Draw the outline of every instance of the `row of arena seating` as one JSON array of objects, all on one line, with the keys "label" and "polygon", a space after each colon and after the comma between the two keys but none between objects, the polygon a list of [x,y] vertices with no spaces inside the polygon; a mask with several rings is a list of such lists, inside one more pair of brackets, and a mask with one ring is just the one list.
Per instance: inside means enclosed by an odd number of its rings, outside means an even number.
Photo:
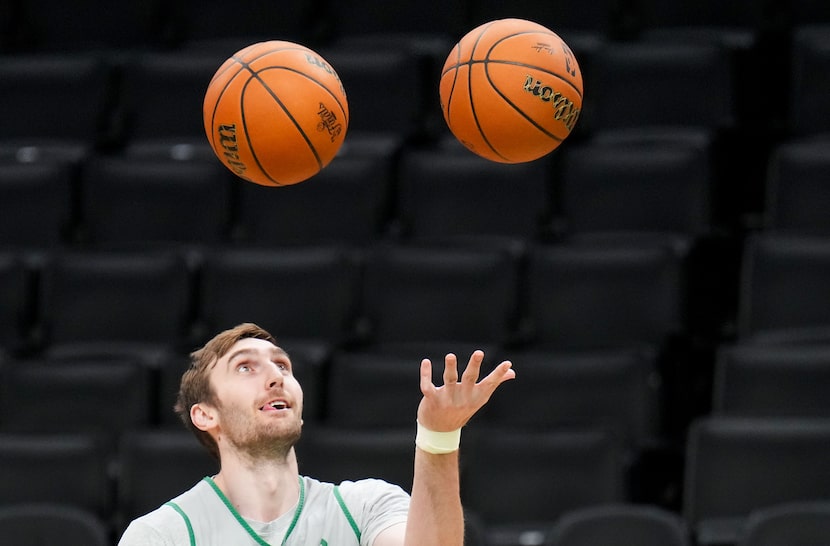
[{"label": "row of arena seating", "polygon": [[[589,54],[576,53],[582,64],[585,99],[576,132],[581,136],[639,126],[686,126],[709,131],[734,132],[756,144],[771,135],[804,136],[827,131],[827,112],[822,90],[827,88],[827,25],[798,27],[785,45],[744,60],[721,43],[703,40],[668,40],[603,41]],[[113,149],[131,148],[148,141],[188,141],[202,136],[201,105],[207,83],[223,61],[238,49],[178,49],[170,51],[127,50],[114,57],[98,51],[61,51],[3,54],[4,141],[20,138],[56,138]],[[400,45],[356,44],[342,46],[333,44],[318,50],[342,78],[350,106],[350,131],[390,131],[407,138],[432,138],[443,133],[437,88],[442,61]],[[385,43],[399,44],[390,38]]]},{"label": "row of arena seating", "polygon": [[[830,139],[787,140],[774,146],[758,175],[729,179],[718,172],[716,153],[698,138],[645,136],[569,143],[550,157],[527,164],[507,165],[484,161],[465,150],[453,138],[429,148],[402,146],[392,137],[363,135],[347,141],[344,152],[311,181],[277,190],[241,182],[202,146],[201,154],[188,160],[97,154],[81,161],[0,161],[0,245],[7,247],[88,247],[145,242],[173,242],[198,245],[238,243],[283,246],[341,244],[360,247],[382,242],[430,242],[490,237],[517,245],[595,239],[622,233],[667,238],[694,245],[706,241],[736,239],[751,230],[817,234],[830,234],[830,222],[822,207],[828,195],[823,182],[830,171]],[[743,204],[728,203],[730,191],[741,190]]]},{"label": "row of arena seating", "polygon": [[588,6],[567,0],[550,3],[521,0],[508,7],[495,0],[462,0],[438,12],[413,0],[405,0],[393,6],[380,6],[368,0],[358,0],[346,6],[325,0],[287,0],[278,7],[264,0],[242,0],[231,8],[218,1],[197,2],[193,0],[125,2],[114,9],[101,1],[87,0],[82,9],[70,9],[55,0],[14,0],[3,5],[4,46],[8,48],[161,48],[237,37],[282,35],[304,41],[359,38],[375,34],[420,34],[446,37],[462,33],[485,21],[505,17],[522,17],[538,21],[564,33],[591,33],[598,36],[626,37],[694,27],[755,36],[777,29],[830,20],[830,12],[823,3],[810,0],[787,0],[780,2],[703,1],[693,6],[678,1],[660,2],[654,0],[600,0]]}]

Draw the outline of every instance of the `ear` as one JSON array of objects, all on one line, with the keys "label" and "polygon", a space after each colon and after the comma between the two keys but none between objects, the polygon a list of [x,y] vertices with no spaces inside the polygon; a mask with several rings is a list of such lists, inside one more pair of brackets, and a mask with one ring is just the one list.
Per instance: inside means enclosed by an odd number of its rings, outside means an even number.
[{"label": "ear", "polygon": [[195,427],[204,432],[216,427],[218,423],[215,408],[206,403],[197,403],[192,406],[190,410],[190,418]]}]

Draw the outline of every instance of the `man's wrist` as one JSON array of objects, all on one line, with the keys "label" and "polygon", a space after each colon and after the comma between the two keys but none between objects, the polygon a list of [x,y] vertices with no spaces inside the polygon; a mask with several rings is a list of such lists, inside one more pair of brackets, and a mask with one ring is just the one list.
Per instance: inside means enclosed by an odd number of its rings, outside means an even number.
[{"label": "man's wrist", "polygon": [[426,452],[433,454],[448,454],[458,450],[460,446],[461,428],[447,432],[439,432],[430,430],[417,421],[417,430],[415,442],[416,446]]}]

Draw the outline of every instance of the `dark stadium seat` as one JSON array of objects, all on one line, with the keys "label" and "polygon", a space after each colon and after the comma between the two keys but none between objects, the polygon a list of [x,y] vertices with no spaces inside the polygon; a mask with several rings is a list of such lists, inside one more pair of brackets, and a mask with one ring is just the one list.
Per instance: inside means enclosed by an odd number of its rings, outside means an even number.
[{"label": "dark stadium seat", "polygon": [[740,280],[740,290],[737,320],[738,334],[742,340],[791,341],[826,340],[830,331],[830,285],[826,282],[830,271],[830,239],[820,236],[784,235],[762,232],[749,239],[745,245]]},{"label": "dark stadium seat", "polygon": [[676,0],[641,0],[637,3],[639,24],[642,38],[649,40],[685,41],[708,41],[720,43],[732,49],[750,49],[755,47],[762,31],[769,25],[770,9],[762,2],[747,2],[740,0],[717,1],[709,0],[692,4]]},{"label": "dark stadium seat", "polygon": [[428,150],[406,150],[402,156],[398,179],[398,218],[402,237],[406,240],[438,242],[442,241],[504,239],[525,243],[538,240],[548,233],[553,201],[548,163],[544,160],[512,165],[486,161],[465,149],[459,150],[436,147]]},{"label": "dark stadium seat", "polygon": [[44,349],[52,356],[104,354],[143,354],[149,358],[188,346],[192,321],[192,291],[191,271],[184,255],[177,251],[137,249],[131,250],[69,251],[52,256],[43,268],[40,298]]},{"label": "dark stadium seat", "polygon": [[656,506],[628,504],[607,504],[577,509],[566,513],[556,521],[544,546],[629,546],[635,544],[639,546],[690,546],[691,536],[685,523],[678,514]]},{"label": "dark stadium seat", "polygon": [[72,242],[77,212],[73,206],[74,192],[71,165],[54,161],[39,161],[31,163],[9,162],[0,162],[0,245],[15,247],[22,249],[41,249],[53,247]]},{"label": "dark stadium seat", "polygon": [[830,346],[823,344],[746,344],[724,345],[719,347],[715,367],[712,400],[712,410],[717,415],[745,417],[830,417],[830,403],[826,395],[830,382]]},{"label": "dark stadium seat", "polygon": [[47,433],[70,432],[91,432],[109,440],[113,448],[119,435],[126,429],[151,425],[153,415],[153,383],[150,369],[138,360],[114,359],[41,359],[12,360],[0,369],[0,426],[3,430],[19,432],[36,431]]},{"label": "dark stadium seat", "polygon": [[141,156],[154,156],[187,159],[194,157],[215,157],[205,135],[202,110],[205,93],[211,79],[221,65],[233,52],[186,51],[137,53],[124,60],[116,121],[120,124],[119,141],[127,154]]},{"label": "dark stadium seat", "polygon": [[790,86],[789,131],[792,136],[803,136],[830,133],[830,102],[826,99],[830,91],[830,40],[830,23],[823,25],[797,27],[793,32],[791,53],[792,61],[792,69],[789,82]]},{"label": "dark stadium seat", "polygon": [[681,332],[684,326],[684,281],[683,258],[672,245],[656,244],[586,244],[540,245],[531,252],[524,278],[523,315],[527,320],[527,342],[535,348],[566,350],[578,350],[646,346],[661,347],[671,335]]},{"label": "dark stadium seat", "polygon": [[0,507],[26,503],[55,503],[68,504],[90,512],[106,520],[112,516],[111,478],[108,473],[109,453],[104,445],[96,436],[89,434],[53,434],[13,433],[0,433]]},{"label": "dark stadium seat", "polygon": [[0,506],[0,532],[7,544],[17,545],[46,544],[57,543],[67,546],[108,546],[112,544],[110,528],[107,521],[88,510],[82,509],[69,504],[60,504],[47,501],[40,503],[24,503]]},{"label": "dark stadium seat", "polygon": [[755,510],[781,503],[823,499],[830,485],[830,423],[825,419],[781,418],[776,419],[711,417],[698,420],[690,428],[686,448],[686,463],[684,474],[683,514],[699,545],[735,543],[749,515]]},{"label": "dark stadium seat", "polygon": [[180,47],[192,50],[211,50],[224,53],[227,57],[246,46],[258,41],[284,40],[297,42],[311,47],[318,38],[324,23],[315,12],[316,1],[310,0],[293,0],[276,3],[266,0],[236,0],[232,7],[219,0],[179,0],[171,5],[177,22],[176,39]]},{"label": "dark stadium seat", "polygon": [[113,91],[113,68],[101,58],[91,54],[54,53],[50,54],[8,55],[0,66],[0,116],[4,121],[3,135],[0,139],[0,155],[17,159],[30,160],[42,157],[54,157],[76,163],[86,157],[109,137],[110,127],[109,109]]},{"label": "dark stadium seat", "polygon": [[764,228],[778,232],[807,233],[822,235],[830,235],[830,220],[821,204],[827,201],[830,195],[826,182],[830,176],[830,139],[806,139],[781,142],[772,152],[767,171]]},{"label": "dark stadium seat", "polygon": [[733,69],[725,52],[718,45],[687,43],[651,43],[637,41],[609,44],[600,50],[596,57],[594,88],[595,97],[594,101],[593,132],[645,127],[693,127],[707,131],[715,131],[733,126],[735,119],[733,103]]},{"label": "dark stadium seat", "polygon": [[94,51],[104,53],[134,49],[158,49],[168,45],[170,31],[167,4],[159,0],[131,0],[114,5],[104,0],[86,0],[70,5],[58,0],[33,0],[20,3],[19,34],[19,47],[30,51]]},{"label": "dark stadium seat", "polygon": [[359,298],[358,264],[347,250],[335,246],[290,248],[239,248],[217,249],[207,253],[201,270],[200,297],[200,312],[205,331],[213,333],[243,322],[254,322],[270,331],[290,354],[294,343],[311,342],[333,349],[353,338]]},{"label": "dark stadium seat", "polygon": [[603,426],[613,430],[625,445],[636,450],[655,441],[660,431],[660,379],[653,351],[623,351],[560,352],[548,351],[510,351],[506,352],[522,379],[503,385],[483,409],[482,420],[495,426],[540,429],[568,426]]},{"label": "dark stadium seat", "polygon": [[215,159],[199,161],[179,161],[167,158],[133,158],[119,157],[97,157],[85,166],[82,177],[82,194],[84,221],[84,237],[87,242],[97,245],[110,245],[120,243],[167,243],[214,244],[226,241],[230,235],[231,193],[232,174]]},{"label": "dark stadium seat", "polygon": [[739,546],[773,546],[777,544],[798,544],[802,546],[822,546],[830,535],[830,503],[823,499],[810,502],[802,502],[784,503],[750,512],[742,537],[739,541]]},{"label": "dark stadium seat", "polygon": [[474,344],[479,348],[503,346],[512,336],[516,316],[518,271],[516,258],[507,251],[497,248],[437,246],[388,246],[376,246],[366,257],[362,306],[368,329],[368,343],[373,350],[420,349],[426,344],[442,343],[455,346],[456,351],[464,352]]},{"label": "dark stadium seat", "polygon": [[[334,426],[358,429],[409,427],[413,425],[415,413],[422,396],[419,388],[418,377],[421,358],[415,355],[390,353],[385,354],[357,351],[335,353],[332,359],[327,376],[325,423]],[[358,404],[353,403],[355,392],[361,392],[362,401]],[[443,371],[443,360],[435,363],[434,371]]]},{"label": "dark stadium seat", "polygon": [[391,150],[378,149],[377,153],[352,152],[351,148],[337,157],[318,174],[301,184],[277,188],[261,186],[239,180],[237,190],[239,198],[235,213],[235,235],[240,242],[261,245],[295,246],[300,245],[341,244],[360,246],[371,244],[383,237],[391,211],[392,178],[391,165]]},{"label": "dark stadium seat", "polygon": [[462,499],[466,507],[480,515],[487,526],[491,543],[495,545],[526,545],[531,538],[537,538],[533,543],[540,544],[553,522],[569,510],[604,503],[623,502],[626,498],[622,451],[611,433],[600,429],[569,429],[553,428],[532,432],[508,428],[486,428],[475,434],[469,433],[462,438],[462,444],[466,446],[462,469]]},{"label": "dark stadium seat", "polygon": [[658,141],[629,139],[625,141],[574,143],[562,151],[559,170],[562,234],[566,237],[583,238],[618,234],[639,235],[662,235],[693,239],[706,235],[711,231],[713,167],[709,151],[692,141],[662,139]]}]

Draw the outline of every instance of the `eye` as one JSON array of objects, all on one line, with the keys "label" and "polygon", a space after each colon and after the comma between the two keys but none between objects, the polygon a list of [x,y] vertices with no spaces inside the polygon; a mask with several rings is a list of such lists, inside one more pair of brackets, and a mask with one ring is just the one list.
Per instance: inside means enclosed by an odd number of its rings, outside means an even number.
[{"label": "eye", "polygon": [[253,371],[253,367],[247,363],[241,363],[236,366],[236,371],[242,373],[249,373]]}]

